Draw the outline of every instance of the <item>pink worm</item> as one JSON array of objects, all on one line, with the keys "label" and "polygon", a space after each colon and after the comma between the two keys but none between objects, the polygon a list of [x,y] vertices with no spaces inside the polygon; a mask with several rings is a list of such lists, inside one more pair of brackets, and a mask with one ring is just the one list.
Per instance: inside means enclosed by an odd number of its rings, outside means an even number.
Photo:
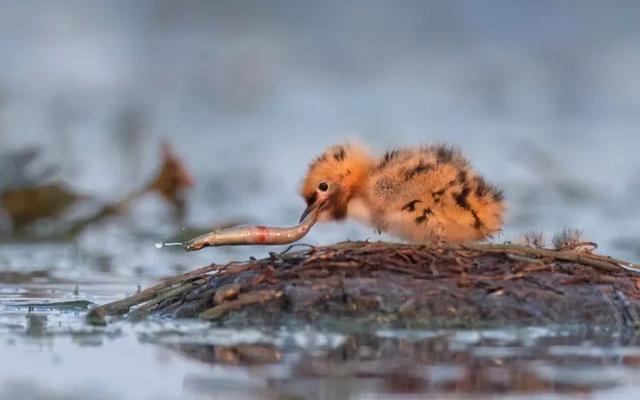
[{"label": "pink worm", "polygon": [[200,250],[204,247],[211,246],[236,245],[251,245],[255,244],[272,245],[288,244],[296,241],[304,237],[315,223],[319,212],[319,208],[312,212],[298,225],[291,227],[283,228],[279,227],[253,226],[243,226],[230,228],[211,232],[188,241],[184,243],[185,250],[190,251]]}]

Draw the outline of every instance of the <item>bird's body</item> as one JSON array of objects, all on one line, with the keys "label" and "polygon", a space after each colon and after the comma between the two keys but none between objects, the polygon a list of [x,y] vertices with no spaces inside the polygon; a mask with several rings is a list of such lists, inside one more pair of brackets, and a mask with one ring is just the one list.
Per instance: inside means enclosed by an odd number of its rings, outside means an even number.
[{"label": "bird's body", "polygon": [[378,230],[394,235],[411,242],[422,243],[442,240],[452,242],[464,242],[484,239],[498,232],[502,226],[504,207],[502,192],[475,172],[457,149],[443,145],[435,145],[387,151],[382,158],[372,157],[367,150],[358,145],[346,144],[331,147],[311,164],[301,191],[309,210],[321,207],[320,220],[341,220],[349,217],[362,221]]}]

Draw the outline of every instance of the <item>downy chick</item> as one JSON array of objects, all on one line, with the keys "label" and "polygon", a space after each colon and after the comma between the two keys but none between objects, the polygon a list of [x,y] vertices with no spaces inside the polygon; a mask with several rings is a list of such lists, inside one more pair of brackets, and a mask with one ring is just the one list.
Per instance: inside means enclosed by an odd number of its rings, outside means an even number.
[{"label": "downy chick", "polygon": [[341,220],[353,218],[372,226],[380,232],[386,232],[411,242],[422,243],[444,240],[450,242],[465,242],[485,239],[498,232],[502,227],[505,208],[502,191],[487,182],[473,170],[457,148],[444,145],[433,145],[392,150],[388,151],[380,158],[372,157],[364,147],[353,144],[332,146],[311,163],[300,192],[307,204],[303,217],[316,208],[321,207],[319,221]]}]

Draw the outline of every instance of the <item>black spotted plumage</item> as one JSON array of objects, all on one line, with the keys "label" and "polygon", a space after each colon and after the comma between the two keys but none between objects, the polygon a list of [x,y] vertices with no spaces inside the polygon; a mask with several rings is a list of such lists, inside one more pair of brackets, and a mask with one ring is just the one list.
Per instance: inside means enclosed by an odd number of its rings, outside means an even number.
[{"label": "black spotted plumage", "polygon": [[444,145],[440,145],[435,145],[434,147],[436,155],[437,161],[442,164],[448,163],[452,161],[456,154],[457,150],[454,146]]},{"label": "black spotted plumage", "polygon": [[485,179],[481,176],[476,176],[475,181],[476,187],[475,192],[478,197],[483,198],[488,197],[494,201],[498,201],[499,202],[504,200],[504,195],[502,190],[491,184],[487,183]]},{"label": "black spotted plumage", "polygon": [[425,222],[428,218],[429,216],[433,214],[433,212],[431,208],[426,208],[422,210],[422,215],[419,216],[415,218],[416,225],[417,224],[421,224]]},{"label": "black spotted plumage", "polygon": [[385,152],[384,156],[383,156],[381,161],[376,168],[381,169],[385,168],[392,160],[394,160],[400,153],[400,151],[396,149],[392,149]]},{"label": "black spotted plumage", "polygon": [[417,200],[412,200],[412,201],[403,206],[401,210],[405,211],[412,212],[416,210],[416,205],[419,203],[421,203],[421,200],[415,199]]},{"label": "black spotted plumage", "polygon": [[433,170],[434,166],[425,162],[426,161],[420,160],[418,164],[415,166],[405,171],[404,177],[405,181],[408,181],[412,179],[416,176],[420,174],[427,173],[432,170]]}]

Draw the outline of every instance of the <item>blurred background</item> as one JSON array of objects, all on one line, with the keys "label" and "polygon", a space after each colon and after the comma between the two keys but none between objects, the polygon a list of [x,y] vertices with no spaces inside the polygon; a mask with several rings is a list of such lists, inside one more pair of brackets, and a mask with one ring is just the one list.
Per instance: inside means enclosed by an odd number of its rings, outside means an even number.
[{"label": "blurred background", "polygon": [[[296,192],[308,162],[325,147],[345,139],[358,139],[381,152],[391,146],[441,141],[458,144],[482,173],[505,188],[510,209],[503,241],[524,230],[542,230],[549,234],[566,227],[582,229],[588,239],[599,242],[604,251],[638,257],[639,212],[634,200],[640,191],[640,157],[636,157],[640,122],[640,5],[636,2],[567,1],[560,4],[552,0],[522,3],[459,1],[325,1],[321,2],[253,1],[65,1],[63,5],[46,1],[6,1],[0,14],[0,149],[4,152],[37,145],[46,161],[59,167],[58,177],[78,192],[109,201],[124,195],[146,180],[158,163],[159,143],[165,138],[195,178],[184,225],[210,225],[236,219],[281,225],[294,222],[303,205]],[[308,240],[322,243],[346,238],[361,239],[377,235],[356,225],[316,227]],[[163,212],[148,202],[134,211],[131,222],[162,233]],[[2,175],[1,185],[12,179]]]},{"label": "blurred background", "polygon": [[[201,264],[266,255],[271,248],[224,248],[187,254],[175,249],[156,249],[153,243],[175,237],[183,230],[237,222],[291,225],[304,209],[297,191],[307,165],[325,147],[345,139],[357,139],[382,152],[389,147],[434,142],[456,143],[490,181],[505,188],[509,211],[504,232],[497,240],[515,240],[522,231],[543,231],[549,236],[564,228],[578,228],[606,254],[639,261],[640,134],[640,2],[587,0],[509,2],[496,0],[396,1],[268,1],[86,0],[44,1],[4,0],[0,12],[0,192],[38,182],[62,182],[70,190],[91,199],[90,204],[75,207],[38,227],[39,233],[99,205],[119,201],[146,184],[161,164],[160,147],[166,141],[193,178],[183,219],[173,218],[171,209],[157,195],[144,196],[125,214],[92,224],[70,240],[34,243],[28,235],[16,241],[7,212],[0,212],[5,241],[0,247],[0,271],[44,275],[44,286],[34,286],[30,278],[1,292],[5,300],[80,297],[100,303],[132,291],[136,286]],[[317,225],[303,242],[321,244],[348,239],[387,239],[356,223]],[[29,170],[15,158],[28,148]],[[52,288],[51,283],[62,281],[67,285]]]}]

